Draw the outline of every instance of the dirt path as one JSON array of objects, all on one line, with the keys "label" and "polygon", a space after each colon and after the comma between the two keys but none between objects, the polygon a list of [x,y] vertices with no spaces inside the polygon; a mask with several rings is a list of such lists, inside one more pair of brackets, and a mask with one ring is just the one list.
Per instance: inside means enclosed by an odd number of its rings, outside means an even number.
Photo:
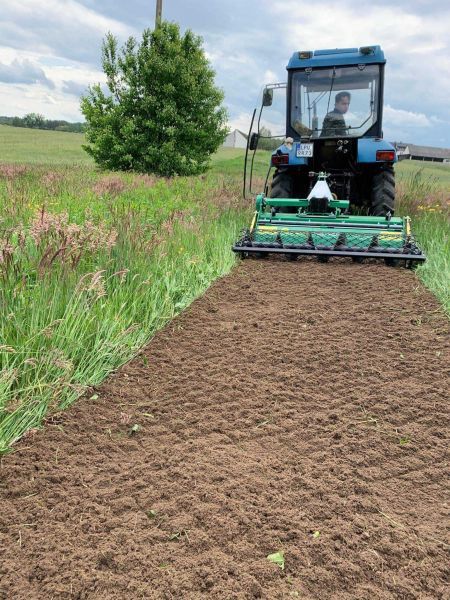
[{"label": "dirt path", "polygon": [[[44,430],[22,441],[17,452],[3,458],[0,473],[0,599],[41,599],[265,598],[338,599],[448,599],[446,564],[448,510],[445,475],[446,391],[449,387],[447,322],[433,297],[419,285],[412,272],[376,265],[248,260],[229,277],[219,281],[184,314],[156,336],[144,354],[126,366],[97,391],[97,400],[82,400]],[[284,551],[285,570],[267,560],[267,554]]]}]

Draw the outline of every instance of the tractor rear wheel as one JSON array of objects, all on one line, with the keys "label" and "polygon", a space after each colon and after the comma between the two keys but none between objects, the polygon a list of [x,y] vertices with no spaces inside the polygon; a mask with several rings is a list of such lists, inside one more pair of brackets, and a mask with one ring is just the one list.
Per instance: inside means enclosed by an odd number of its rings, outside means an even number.
[{"label": "tractor rear wheel", "polygon": [[384,168],[381,172],[373,176],[372,185],[371,199],[370,214],[376,216],[385,216],[389,210],[393,215],[395,206],[395,179],[393,167],[389,166]]},{"label": "tractor rear wheel", "polygon": [[270,196],[272,198],[291,198],[293,193],[293,179],[291,175],[285,171],[276,170],[273,177],[272,182]]}]

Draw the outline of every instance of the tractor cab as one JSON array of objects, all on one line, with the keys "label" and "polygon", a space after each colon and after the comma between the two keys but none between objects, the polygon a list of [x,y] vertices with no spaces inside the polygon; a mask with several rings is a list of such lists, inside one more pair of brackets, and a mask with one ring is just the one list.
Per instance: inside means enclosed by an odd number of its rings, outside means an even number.
[{"label": "tractor cab", "polygon": [[[355,48],[294,52],[287,66],[287,83],[267,84],[263,90],[261,107],[255,110],[248,138],[244,194],[257,193],[252,184],[256,150],[269,148],[273,151],[269,167],[275,169],[274,178],[277,182],[283,173],[283,195],[287,192],[294,197],[306,197],[316,182],[310,173],[328,172],[331,192],[339,199],[349,200],[352,205],[376,215],[394,212],[394,182],[393,165],[397,159],[394,147],[382,139],[383,90],[385,60],[383,52],[379,46]],[[266,182],[266,192],[278,194],[280,190],[272,190],[268,172]]]},{"label": "tractor cab", "polygon": [[380,65],[361,65],[356,66],[336,67],[313,70],[305,69],[291,72],[288,87],[290,89],[288,113],[287,132],[292,139],[327,137],[381,137],[381,122],[379,118],[382,108],[380,104]]}]

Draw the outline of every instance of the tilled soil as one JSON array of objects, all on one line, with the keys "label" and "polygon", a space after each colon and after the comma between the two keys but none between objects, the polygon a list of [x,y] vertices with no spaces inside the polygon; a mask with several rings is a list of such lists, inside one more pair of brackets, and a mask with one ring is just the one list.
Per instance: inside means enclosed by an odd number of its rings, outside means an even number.
[{"label": "tilled soil", "polygon": [[[245,260],[231,275],[216,282],[207,293],[154,338],[146,350],[91,394],[17,446],[17,451],[3,458],[0,473],[0,599],[198,599],[292,598],[311,599],[449,599],[446,476],[446,393],[449,388],[447,322],[433,296],[419,284],[413,272],[378,265]],[[285,570],[266,559],[274,552],[284,552]]]}]

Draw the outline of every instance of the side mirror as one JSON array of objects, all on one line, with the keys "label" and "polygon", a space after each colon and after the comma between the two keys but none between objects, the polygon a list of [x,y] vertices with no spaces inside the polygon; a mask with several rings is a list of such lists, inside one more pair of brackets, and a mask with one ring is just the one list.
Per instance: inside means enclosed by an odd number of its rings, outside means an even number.
[{"label": "side mirror", "polygon": [[271,106],[273,102],[273,89],[271,89],[265,88],[263,94],[263,106],[266,107]]},{"label": "side mirror", "polygon": [[256,150],[258,145],[259,139],[259,134],[255,132],[253,133],[252,133],[250,138],[249,149],[252,150]]}]

